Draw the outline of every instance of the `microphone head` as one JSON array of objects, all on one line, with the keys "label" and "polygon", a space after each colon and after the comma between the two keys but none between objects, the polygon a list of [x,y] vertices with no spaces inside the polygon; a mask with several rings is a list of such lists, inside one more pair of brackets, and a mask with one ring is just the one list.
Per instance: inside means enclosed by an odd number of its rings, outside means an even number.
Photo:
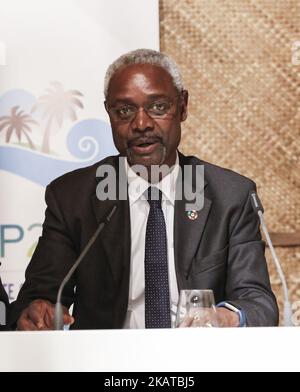
[{"label": "microphone head", "polygon": [[250,194],[252,207],[255,213],[258,213],[260,210],[263,214],[264,213],[264,209],[260,200],[256,192],[254,191],[253,190]]}]

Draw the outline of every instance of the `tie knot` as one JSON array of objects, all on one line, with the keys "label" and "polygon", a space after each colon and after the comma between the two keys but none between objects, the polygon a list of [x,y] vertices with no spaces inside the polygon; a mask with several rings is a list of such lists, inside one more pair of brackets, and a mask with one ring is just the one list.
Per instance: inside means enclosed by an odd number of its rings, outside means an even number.
[{"label": "tie knot", "polygon": [[162,194],[162,192],[156,187],[150,187],[146,190],[145,195],[145,196],[151,208],[152,207],[157,208],[161,208]]}]

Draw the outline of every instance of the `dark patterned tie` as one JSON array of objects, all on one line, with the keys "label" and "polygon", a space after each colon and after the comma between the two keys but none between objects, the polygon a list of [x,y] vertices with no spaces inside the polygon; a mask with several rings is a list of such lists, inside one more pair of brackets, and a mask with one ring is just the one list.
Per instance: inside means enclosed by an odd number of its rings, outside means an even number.
[{"label": "dark patterned tie", "polygon": [[150,206],[150,210],[148,218],[146,232],[145,255],[145,324],[146,328],[171,328],[170,294],[169,291],[168,266],[167,236],[166,231],[166,226],[164,216],[161,205],[162,193],[156,187],[152,187],[146,192],[148,201]]}]

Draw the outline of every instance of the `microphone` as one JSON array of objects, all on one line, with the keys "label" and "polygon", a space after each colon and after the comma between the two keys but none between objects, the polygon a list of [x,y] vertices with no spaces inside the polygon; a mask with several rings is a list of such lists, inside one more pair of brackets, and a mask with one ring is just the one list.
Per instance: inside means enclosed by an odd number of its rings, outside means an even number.
[{"label": "microphone", "polygon": [[106,224],[110,222],[113,216],[117,209],[116,204],[111,210],[109,214],[103,222],[101,222],[96,231],[74,264],[64,279],[60,286],[57,297],[57,301],[55,309],[55,313],[54,326],[56,331],[63,330],[64,325],[63,320],[63,311],[61,301],[63,291],[66,285],[82,261],[89,251],[104,228]]},{"label": "microphone", "polygon": [[274,262],[276,268],[281,282],[283,290],[284,306],[284,326],[293,326],[292,319],[292,309],[291,304],[289,300],[289,293],[287,285],[285,276],[282,269],[280,261],[276,253],[273,245],[263,216],[264,210],[262,206],[261,202],[256,193],[257,192],[251,192],[251,203],[254,211],[258,214],[260,221],[262,229],[271,252],[272,258]]}]

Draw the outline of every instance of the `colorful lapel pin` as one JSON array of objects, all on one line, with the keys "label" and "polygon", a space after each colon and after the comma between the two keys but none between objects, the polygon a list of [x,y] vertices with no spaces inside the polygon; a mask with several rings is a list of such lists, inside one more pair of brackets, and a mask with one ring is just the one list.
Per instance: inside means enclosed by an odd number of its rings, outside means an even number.
[{"label": "colorful lapel pin", "polygon": [[188,219],[191,219],[189,220],[194,221],[198,219],[198,212],[196,211],[188,211],[187,214]]}]

